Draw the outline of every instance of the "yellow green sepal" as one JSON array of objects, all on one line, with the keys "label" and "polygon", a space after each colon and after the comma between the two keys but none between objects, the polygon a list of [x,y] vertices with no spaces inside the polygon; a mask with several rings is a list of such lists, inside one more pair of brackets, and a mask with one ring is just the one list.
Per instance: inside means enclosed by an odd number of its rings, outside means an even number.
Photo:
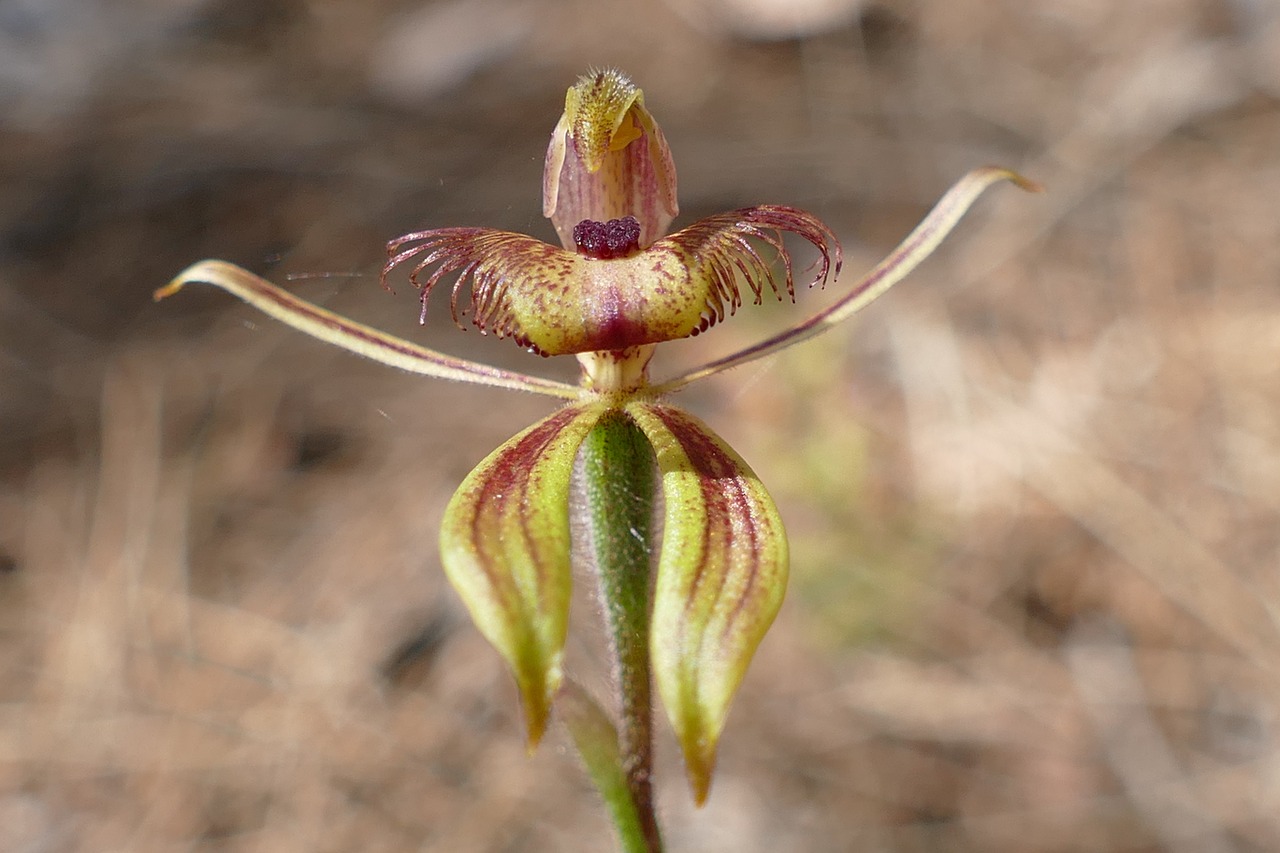
[{"label": "yellow green sepal", "polygon": [[687,775],[697,803],[706,800],[715,763],[717,746],[731,703],[755,651],[777,613],[784,596],[788,572],[788,547],[780,516],[763,485],[739,455],[697,418],[673,407],[654,402],[632,402],[625,409],[652,444],[659,468],[664,505],[664,528],[653,597],[651,632],[651,661],[657,690],[684,755]]},{"label": "yellow green sepal", "polygon": [[567,406],[513,437],[482,461],[467,477],[448,504],[441,527],[441,557],[446,574],[466,606],[476,626],[506,660],[520,691],[530,747],[536,746],[544,732],[553,699],[562,681],[561,663],[567,628],[571,586],[569,504],[570,482],[578,447],[607,407],[600,403]]}]

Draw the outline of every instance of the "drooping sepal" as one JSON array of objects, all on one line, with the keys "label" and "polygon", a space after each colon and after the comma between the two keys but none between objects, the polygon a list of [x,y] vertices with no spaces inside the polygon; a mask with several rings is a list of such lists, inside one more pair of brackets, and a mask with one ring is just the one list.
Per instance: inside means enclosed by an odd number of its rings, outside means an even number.
[{"label": "drooping sepal", "polygon": [[656,686],[683,752],[689,780],[697,803],[705,802],[714,768],[717,745],[732,701],[750,661],[782,603],[788,572],[788,549],[783,527],[772,499],[746,463],[701,421],[678,409],[655,402],[633,402],[625,409],[653,445],[659,469],[664,503],[664,531],[655,584],[651,629],[651,658]]},{"label": "drooping sepal", "polygon": [[574,461],[581,443],[606,408],[602,404],[569,405],[505,442],[467,476],[449,503],[441,527],[441,557],[446,574],[466,606],[477,627],[506,660],[520,691],[530,746],[536,746],[545,729],[551,703],[562,680],[561,658],[566,635],[571,587],[569,510],[569,490]]}]

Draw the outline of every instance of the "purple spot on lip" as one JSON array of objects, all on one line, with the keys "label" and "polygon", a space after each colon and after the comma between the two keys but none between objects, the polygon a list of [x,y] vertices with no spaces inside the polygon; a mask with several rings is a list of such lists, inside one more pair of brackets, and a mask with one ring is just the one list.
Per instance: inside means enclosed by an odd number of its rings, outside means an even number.
[{"label": "purple spot on lip", "polygon": [[573,240],[579,253],[590,258],[601,260],[623,258],[636,253],[639,249],[640,226],[637,219],[631,215],[620,219],[612,219],[602,223],[594,220],[583,220],[573,228]]}]

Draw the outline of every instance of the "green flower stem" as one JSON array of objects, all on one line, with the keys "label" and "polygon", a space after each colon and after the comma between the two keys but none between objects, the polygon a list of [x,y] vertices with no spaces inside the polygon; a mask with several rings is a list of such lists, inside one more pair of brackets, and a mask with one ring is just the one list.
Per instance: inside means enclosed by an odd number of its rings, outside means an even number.
[{"label": "green flower stem", "polygon": [[566,680],[557,699],[557,712],[571,735],[591,779],[603,798],[611,816],[624,853],[650,853],[653,849],[625,777],[616,728],[609,716],[585,690],[571,680]]},{"label": "green flower stem", "polygon": [[658,853],[662,848],[652,797],[652,708],[649,651],[650,592],[653,510],[657,481],[654,452],[644,434],[620,411],[606,413],[588,435],[582,447],[583,479],[591,553],[598,573],[608,632],[612,642],[620,701],[619,748],[623,774],[643,832],[643,850]]}]

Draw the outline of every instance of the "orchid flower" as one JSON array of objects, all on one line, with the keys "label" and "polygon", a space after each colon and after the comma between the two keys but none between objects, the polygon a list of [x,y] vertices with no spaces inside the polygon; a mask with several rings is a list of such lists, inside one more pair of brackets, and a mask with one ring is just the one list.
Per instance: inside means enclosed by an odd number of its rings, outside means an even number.
[{"label": "orchid flower", "polygon": [[[826,331],[866,306],[926,259],[984,189],[1004,179],[1030,190],[1035,186],[1009,170],[989,167],[971,172],[950,189],[910,235],[831,306],[753,346],[670,378],[650,382],[648,365],[657,344],[702,333],[737,312],[746,294],[757,305],[768,295],[795,299],[792,258],[782,235],[796,235],[817,250],[809,286],[833,280],[841,270],[841,247],[834,233],[811,213],[785,206],[761,205],[719,214],[667,233],[678,212],[675,170],[666,140],[635,85],[618,71],[585,74],[569,90],[546,155],[542,205],[564,245],[554,246],[525,235],[484,228],[442,228],[411,233],[390,242],[382,279],[404,268],[425,304],[438,285],[449,280],[453,318],[544,356],[575,355],[582,366],[581,382],[573,385],[459,359],[373,329],[298,298],[239,267],[215,260],[196,262],[155,294],[158,300],[193,282],[216,285],[302,332],[391,366],[426,375],[542,394],[566,403],[498,448],[466,477],[445,511],[441,532],[442,566],[480,631],[504,658],[519,689],[530,746],[538,743],[562,687],[571,580],[570,500],[576,462],[590,436],[607,428],[603,442],[632,441],[639,450],[638,477],[656,465],[661,517],[654,566],[648,566],[649,542],[641,542],[638,602],[631,605],[631,625],[649,640],[630,690],[637,715],[648,715],[648,669],[683,753],[694,796],[700,804],[708,793],[719,739],[734,695],[783,598],[789,566],[786,536],[774,502],[746,462],[704,423],[665,399],[692,382],[767,356]],[[621,519],[611,510],[597,515],[591,535],[602,542]]]}]

